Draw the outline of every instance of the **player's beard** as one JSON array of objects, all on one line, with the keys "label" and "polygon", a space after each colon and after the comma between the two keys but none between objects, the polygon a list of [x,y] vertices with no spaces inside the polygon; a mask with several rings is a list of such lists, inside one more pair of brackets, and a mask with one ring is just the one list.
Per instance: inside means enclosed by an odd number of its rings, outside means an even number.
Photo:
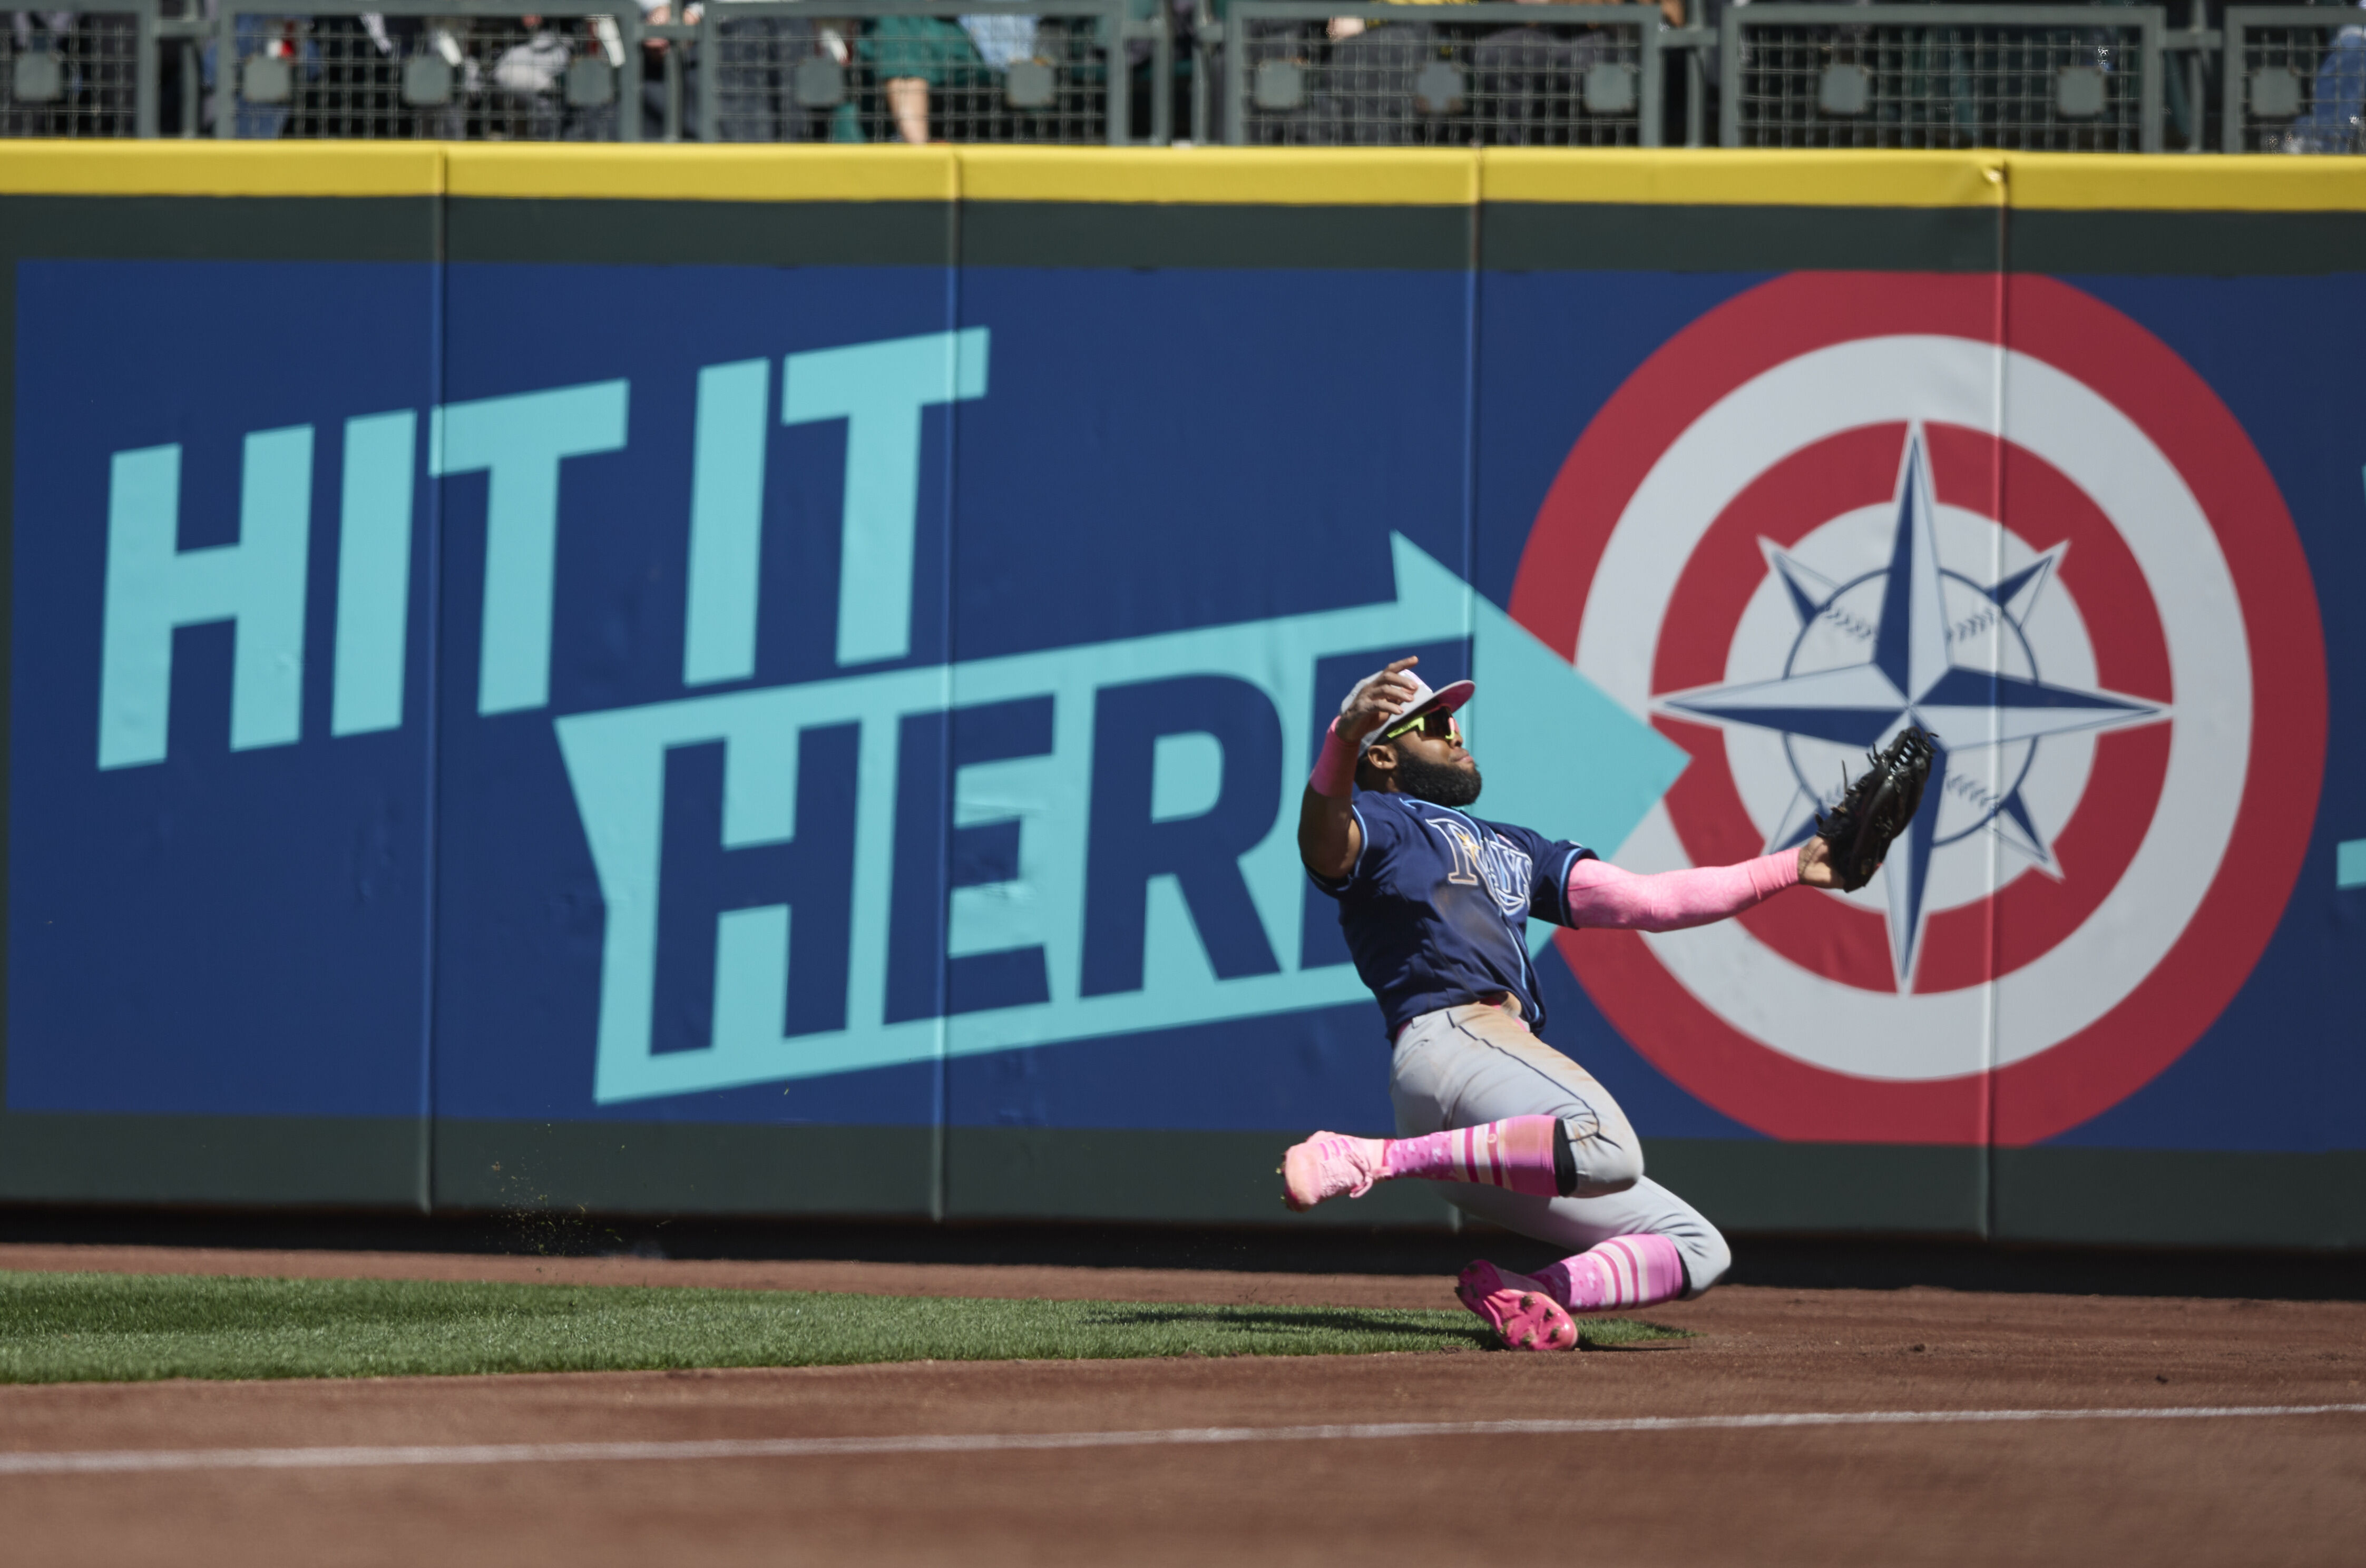
[{"label": "player's beard", "polygon": [[1474,761],[1468,768],[1451,763],[1433,763],[1408,751],[1399,753],[1394,776],[1400,791],[1442,807],[1461,808],[1475,803],[1482,791],[1482,780]]}]

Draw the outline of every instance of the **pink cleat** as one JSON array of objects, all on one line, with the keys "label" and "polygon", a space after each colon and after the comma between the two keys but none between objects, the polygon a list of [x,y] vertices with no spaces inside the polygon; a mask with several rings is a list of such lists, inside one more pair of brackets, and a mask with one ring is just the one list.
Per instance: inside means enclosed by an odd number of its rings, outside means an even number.
[{"label": "pink cleat", "polygon": [[1360,1197],[1383,1175],[1384,1141],[1319,1132],[1286,1151],[1279,1172],[1285,1179],[1285,1204],[1294,1212],[1302,1212],[1335,1196]]},{"label": "pink cleat", "polygon": [[1538,1288],[1538,1281],[1525,1275],[1501,1271],[1491,1263],[1482,1259],[1468,1266],[1458,1279],[1457,1294],[1463,1303],[1490,1325],[1509,1349],[1536,1351],[1574,1350],[1579,1343],[1579,1329],[1568,1313]]}]

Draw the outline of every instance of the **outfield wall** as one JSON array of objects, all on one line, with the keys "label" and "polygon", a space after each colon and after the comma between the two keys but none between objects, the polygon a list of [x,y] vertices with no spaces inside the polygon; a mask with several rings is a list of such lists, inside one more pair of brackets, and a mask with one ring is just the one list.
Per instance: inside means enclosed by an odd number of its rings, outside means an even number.
[{"label": "outfield wall", "polygon": [[1729,1227],[2176,1245],[2366,1246],[2366,802],[2357,784],[2366,634],[2342,613],[2366,585],[2366,169],[2353,161],[1674,152],[1627,153],[13,144],[0,153],[9,592],[6,1084],[0,1200],[1283,1223],[1449,1223],[1421,1183],[1292,1219],[1279,1207],[1274,1156],[1312,1127],[1385,1132],[1387,1043],[1291,847],[1292,800],[1327,714],[1350,679],[1401,650],[1482,684],[1470,726],[1491,814],[1583,840],[1637,870],[1735,860],[1793,840],[1846,761],[1912,705],[1948,746],[1925,829],[1854,899],[1796,892],[1728,926],[1667,936],[1535,932],[1546,1035],[1600,1076],[1644,1134],[1651,1169]]}]

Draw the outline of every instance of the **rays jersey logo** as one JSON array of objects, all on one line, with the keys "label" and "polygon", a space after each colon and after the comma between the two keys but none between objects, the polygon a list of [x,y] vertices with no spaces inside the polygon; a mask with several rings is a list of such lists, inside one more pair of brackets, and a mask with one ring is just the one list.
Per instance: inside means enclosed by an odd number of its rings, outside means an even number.
[{"label": "rays jersey logo", "polygon": [[1475,886],[1483,883],[1508,920],[1522,919],[1529,906],[1533,867],[1533,858],[1492,832],[1480,836],[1468,822],[1456,818],[1429,818],[1426,824],[1445,840],[1453,863],[1447,880],[1452,885]]}]

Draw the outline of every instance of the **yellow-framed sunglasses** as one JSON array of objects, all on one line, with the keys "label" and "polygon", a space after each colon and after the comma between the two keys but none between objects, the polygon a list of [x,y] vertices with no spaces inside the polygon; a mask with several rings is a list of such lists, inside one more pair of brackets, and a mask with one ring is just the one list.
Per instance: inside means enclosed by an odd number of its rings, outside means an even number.
[{"label": "yellow-framed sunglasses", "polygon": [[1431,739],[1459,741],[1460,734],[1455,716],[1449,713],[1433,710],[1411,717],[1383,730],[1380,739],[1392,740],[1417,728]]}]

